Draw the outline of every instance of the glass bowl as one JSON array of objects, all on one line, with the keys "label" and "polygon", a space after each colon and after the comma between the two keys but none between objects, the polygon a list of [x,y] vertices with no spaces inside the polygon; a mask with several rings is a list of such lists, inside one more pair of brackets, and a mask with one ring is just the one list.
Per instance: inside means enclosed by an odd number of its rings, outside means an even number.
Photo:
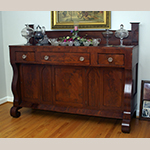
[{"label": "glass bowl", "polygon": [[50,43],[52,44],[51,45],[55,46],[59,46],[59,42],[58,41],[54,41]]},{"label": "glass bowl", "polygon": [[68,41],[67,44],[68,42],[68,46],[73,46],[74,42],[73,44],[73,41]]},{"label": "glass bowl", "polygon": [[80,43],[77,41],[75,41],[73,42],[75,46],[80,46]]},{"label": "glass bowl", "polygon": [[95,38],[97,39],[92,39],[93,46],[98,46],[100,44],[101,40],[100,38]]},{"label": "glass bowl", "polygon": [[60,42],[61,47],[62,46],[65,46],[69,43],[65,42]]},{"label": "glass bowl", "polygon": [[90,41],[85,41],[87,42],[83,42],[84,47],[85,46],[89,46],[90,45]]},{"label": "glass bowl", "polygon": [[51,44],[57,41],[57,38],[51,38],[47,40],[51,43]]}]

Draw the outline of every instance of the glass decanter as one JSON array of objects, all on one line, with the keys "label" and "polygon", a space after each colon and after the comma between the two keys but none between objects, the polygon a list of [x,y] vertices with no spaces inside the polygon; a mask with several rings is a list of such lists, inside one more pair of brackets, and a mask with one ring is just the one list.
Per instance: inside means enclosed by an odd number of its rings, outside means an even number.
[{"label": "glass decanter", "polygon": [[122,23],[120,26],[120,29],[116,30],[115,35],[117,38],[120,38],[120,45],[121,47],[124,46],[123,43],[123,39],[127,37],[128,37],[129,33],[126,29],[122,29],[124,28],[124,26]]},{"label": "glass decanter", "polygon": [[27,43],[24,45],[31,45],[29,41],[31,37],[35,36],[34,35],[34,31],[30,26],[29,28],[29,24],[26,24],[26,27],[22,29],[21,34],[23,37],[27,39]]},{"label": "glass decanter", "polygon": [[113,34],[113,32],[108,30],[107,28],[105,32],[102,32],[103,37],[106,38],[106,46],[110,46],[109,43],[109,38],[111,38]]}]

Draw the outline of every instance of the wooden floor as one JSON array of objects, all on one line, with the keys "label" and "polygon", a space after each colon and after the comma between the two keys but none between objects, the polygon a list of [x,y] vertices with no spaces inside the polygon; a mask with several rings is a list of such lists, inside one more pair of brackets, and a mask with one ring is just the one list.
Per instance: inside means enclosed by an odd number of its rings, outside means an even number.
[{"label": "wooden floor", "polygon": [[150,138],[150,121],[144,121],[134,118],[132,119],[131,128],[131,133],[127,134],[121,132],[121,120],[116,119],[112,119],[88,116],[76,115],[61,113],[46,111],[37,110],[33,110],[29,108],[24,108],[20,109],[21,115],[22,116],[18,118],[14,118],[10,116],[9,112],[12,105],[12,103],[7,103],[0,105],[0,138]]}]

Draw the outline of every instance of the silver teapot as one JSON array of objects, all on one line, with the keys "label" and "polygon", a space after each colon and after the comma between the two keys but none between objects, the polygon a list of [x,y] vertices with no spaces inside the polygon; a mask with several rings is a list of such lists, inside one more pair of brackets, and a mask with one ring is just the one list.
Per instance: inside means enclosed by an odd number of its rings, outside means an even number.
[{"label": "silver teapot", "polygon": [[35,39],[38,43],[35,45],[44,45],[41,43],[44,38],[45,32],[45,27],[43,26],[44,27],[40,27],[39,24],[36,28],[36,30],[34,36]]}]

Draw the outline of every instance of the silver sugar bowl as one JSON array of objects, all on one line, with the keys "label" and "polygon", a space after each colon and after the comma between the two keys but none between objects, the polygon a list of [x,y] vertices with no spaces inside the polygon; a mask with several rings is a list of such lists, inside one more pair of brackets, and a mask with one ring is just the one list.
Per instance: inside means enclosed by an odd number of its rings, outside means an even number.
[{"label": "silver sugar bowl", "polygon": [[124,26],[122,23],[120,26],[120,29],[116,30],[115,35],[117,38],[120,38],[120,45],[121,47],[124,46],[123,43],[123,39],[127,37],[128,37],[129,33],[125,28],[124,30]]}]

